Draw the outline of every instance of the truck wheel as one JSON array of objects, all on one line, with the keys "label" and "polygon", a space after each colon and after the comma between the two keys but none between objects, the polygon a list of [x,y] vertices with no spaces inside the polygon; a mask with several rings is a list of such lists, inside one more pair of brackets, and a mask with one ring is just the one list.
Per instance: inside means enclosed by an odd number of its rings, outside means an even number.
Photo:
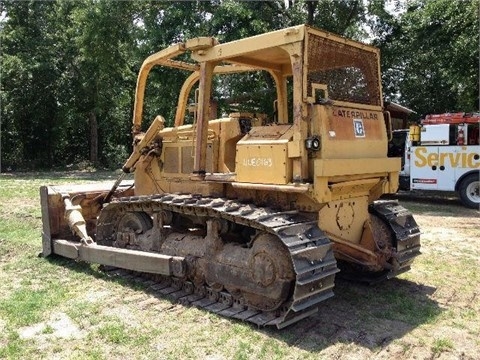
[{"label": "truck wheel", "polygon": [[475,209],[479,209],[480,203],[480,174],[472,174],[463,179],[459,187],[459,192],[460,198],[463,204],[467,207]]}]

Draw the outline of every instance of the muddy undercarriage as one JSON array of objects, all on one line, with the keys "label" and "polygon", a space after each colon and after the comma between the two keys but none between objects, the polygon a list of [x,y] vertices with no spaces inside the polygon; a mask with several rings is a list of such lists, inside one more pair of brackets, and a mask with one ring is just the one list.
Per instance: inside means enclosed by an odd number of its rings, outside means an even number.
[{"label": "muddy undercarriage", "polygon": [[[181,301],[219,312],[224,316],[241,318],[262,325],[274,325],[280,328],[295,322],[317,311],[319,303],[333,296],[335,275],[339,272],[334,254],[334,245],[318,226],[314,215],[295,211],[279,211],[223,198],[194,195],[165,194],[150,196],[135,196],[115,199],[102,209],[96,221],[94,241],[51,240],[54,252],[70,258],[130,269],[147,274],[157,274],[160,283],[159,287],[182,293]],[[364,274],[366,280],[384,279],[409,269],[410,264],[418,253],[418,228],[404,219],[412,216],[394,202],[385,202],[371,209],[394,241],[378,251],[389,254],[390,268],[380,272],[363,272],[356,270],[356,274]]]},{"label": "muddy undercarriage", "polygon": [[[316,221],[296,211],[280,212],[217,198],[202,198],[189,195],[165,195],[157,197],[142,197],[122,199],[111,203],[102,212],[97,223],[97,243],[102,245],[153,252],[183,258],[185,271],[182,277],[177,276],[175,280],[191,284],[197,293],[202,293],[205,287],[219,293],[228,294],[237,305],[269,313],[270,323],[279,326],[305,314],[316,310],[318,303],[333,295],[334,275],[338,272],[330,241],[316,225]],[[275,321],[271,316],[275,311]]]}]

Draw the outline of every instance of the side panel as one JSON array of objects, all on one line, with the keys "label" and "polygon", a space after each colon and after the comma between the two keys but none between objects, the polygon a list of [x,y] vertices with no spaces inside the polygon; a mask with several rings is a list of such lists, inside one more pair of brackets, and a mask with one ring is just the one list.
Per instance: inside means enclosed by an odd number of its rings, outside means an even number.
[{"label": "side panel", "polygon": [[425,126],[421,128],[421,141],[422,145],[450,145],[450,125],[446,124],[442,124],[440,125],[433,125]]},{"label": "side panel", "polygon": [[354,109],[345,107],[323,106],[315,106],[313,117],[318,119],[312,129],[314,133],[319,134],[322,138],[322,147],[319,153],[320,157],[325,159],[370,158],[385,158],[387,155],[387,143],[386,132],[383,115],[380,111]]},{"label": "side panel", "polygon": [[476,145],[474,146],[468,146],[458,147],[461,155],[460,155],[462,166],[459,166],[454,169],[455,173],[455,186],[459,185],[457,183],[460,178],[465,174],[473,170],[480,170],[480,146]]},{"label": "side panel", "polygon": [[454,191],[457,180],[464,174],[469,171],[480,168],[480,146],[414,146],[411,151],[411,189],[432,190]]},{"label": "side panel", "polygon": [[411,157],[412,145],[409,139],[409,135],[407,132],[406,136],[405,145],[405,149],[403,153],[403,158],[404,162],[402,166],[402,170],[399,174],[405,176],[410,176],[411,167],[412,161]]},{"label": "side panel", "polygon": [[438,190],[438,178],[437,163],[432,160],[438,158],[438,146],[431,146],[429,147],[422,146],[418,147],[412,147],[411,152],[411,160],[410,183],[410,189],[415,190]]},{"label": "side panel", "polygon": [[237,182],[268,184],[277,184],[284,185],[292,182],[292,161],[289,157],[288,150],[288,142],[292,139],[292,125],[275,125],[271,126],[259,127],[252,128],[248,134],[236,144],[236,164],[235,169]]},{"label": "side panel", "polygon": [[291,182],[291,161],[289,161],[287,154],[287,142],[279,143],[272,143],[268,144],[243,144],[237,146],[236,179],[239,182],[274,184],[286,184]]}]

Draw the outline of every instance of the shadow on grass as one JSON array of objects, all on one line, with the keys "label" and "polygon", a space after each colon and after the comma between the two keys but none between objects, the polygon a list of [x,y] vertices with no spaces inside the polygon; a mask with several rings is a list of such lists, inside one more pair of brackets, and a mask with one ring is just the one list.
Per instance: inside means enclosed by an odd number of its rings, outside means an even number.
[{"label": "shadow on grass", "polygon": [[261,330],[270,335],[288,344],[312,352],[318,352],[336,343],[347,344],[353,343],[373,351],[379,350],[423,324],[434,322],[439,317],[443,310],[430,296],[435,292],[435,288],[430,287],[400,279],[394,279],[372,286],[342,279],[336,279],[335,296],[320,305],[318,313],[282,331],[270,329]]},{"label": "shadow on grass", "polygon": [[386,199],[396,199],[405,207],[410,211],[415,214],[444,217],[444,216],[455,217],[477,217],[480,215],[480,211],[476,209],[469,209],[462,204],[459,198],[455,193],[434,191],[401,191],[397,193],[385,196]]},{"label": "shadow on grass", "polygon": [[[430,297],[437,289],[401,279],[394,279],[375,285],[368,285],[338,278],[336,282],[335,293],[334,297],[320,304],[318,313],[307,318],[282,330],[278,330],[274,327],[258,328],[254,324],[247,323],[254,331],[258,331],[287,344],[313,353],[318,352],[336,343],[348,344],[353,343],[373,351],[383,348],[393,341],[402,337],[420,325],[433,322],[444,310]],[[148,287],[148,285],[132,276],[112,276],[96,267],[85,263],[80,263],[55,255],[47,257],[48,262],[97,278],[117,283],[148,294],[160,299],[176,303],[169,295],[162,295]],[[231,319],[232,324],[241,320]]]}]

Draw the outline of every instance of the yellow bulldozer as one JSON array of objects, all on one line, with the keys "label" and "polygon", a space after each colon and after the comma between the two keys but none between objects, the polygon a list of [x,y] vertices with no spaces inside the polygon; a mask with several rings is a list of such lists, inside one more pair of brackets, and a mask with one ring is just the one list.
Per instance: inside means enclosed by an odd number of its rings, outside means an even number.
[{"label": "yellow bulldozer", "polygon": [[[410,212],[393,200],[379,200],[382,194],[396,193],[401,159],[387,158],[387,145],[391,130],[391,118],[383,108],[378,49],[305,25],[300,25],[226,43],[220,43],[213,37],[199,37],[175,44],[148,57],[141,66],[136,87],[133,121],[133,151],[123,167],[123,174],[134,174],[133,183],[126,186],[123,175],[113,184],[46,186],[40,188],[43,223],[43,255],[57,254],[69,258],[147,274],[156,284],[154,288],[184,303],[201,307],[224,316],[245,320],[260,325],[288,326],[316,312],[321,302],[332,297],[336,273],[372,282],[387,279],[408,270],[415,257],[420,254],[420,231]],[[155,117],[146,131],[142,132],[143,111],[148,75],[154,67],[172,68],[184,74],[185,81],[179,90],[175,117],[167,123],[161,115]],[[217,86],[226,88],[222,78],[234,74],[255,80],[259,72],[271,85],[275,97],[265,110],[254,107],[248,112],[248,100],[244,106],[230,102],[233,112],[219,114],[213,98]],[[162,91],[172,92],[171,84],[163,84]]]}]

